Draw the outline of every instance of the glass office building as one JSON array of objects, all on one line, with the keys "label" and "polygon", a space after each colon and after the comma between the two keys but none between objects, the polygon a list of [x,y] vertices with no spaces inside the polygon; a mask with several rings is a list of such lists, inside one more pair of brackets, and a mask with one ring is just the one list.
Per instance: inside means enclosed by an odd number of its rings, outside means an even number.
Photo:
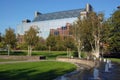
[{"label": "glass office building", "polygon": [[77,21],[77,17],[79,16],[83,17],[86,16],[87,12],[89,12],[92,8],[90,4],[87,4],[86,8],[84,9],[78,9],[65,11],[55,12],[51,13],[43,14],[39,12],[35,12],[35,17],[31,23],[29,20],[24,20],[23,23],[17,26],[17,34],[22,35],[24,35],[25,31],[30,30],[28,29],[32,26],[37,26],[39,29],[39,33],[40,31],[39,36],[40,36],[46,39],[49,35],[50,31],[50,29],[55,29],[66,25],[66,23],[70,23],[72,24],[76,19]]}]

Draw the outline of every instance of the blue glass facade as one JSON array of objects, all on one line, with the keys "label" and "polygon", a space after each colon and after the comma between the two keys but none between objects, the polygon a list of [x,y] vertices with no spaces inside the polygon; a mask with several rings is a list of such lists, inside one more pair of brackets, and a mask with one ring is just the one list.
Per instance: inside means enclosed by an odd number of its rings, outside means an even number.
[{"label": "blue glass facade", "polygon": [[17,33],[21,35],[22,35],[26,32],[24,31],[30,30],[28,29],[32,26],[37,26],[39,29],[39,33],[40,31],[39,36],[40,36],[46,39],[49,35],[50,31],[50,29],[55,29],[66,25],[66,23],[71,23],[72,24],[76,19],[77,21],[77,17],[73,17],[75,18],[68,18],[60,19],[52,20],[40,21],[28,23],[24,23],[17,26]]},{"label": "blue glass facade", "polygon": [[[87,4],[86,9],[79,9],[64,11],[49,13],[45,14],[37,13],[36,12],[35,17],[32,22],[28,23],[27,22],[25,23],[26,20],[24,21],[25,22],[17,26],[17,34],[23,35],[25,32],[25,31],[30,30],[28,29],[32,26],[37,26],[39,29],[39,33],[40,31],[39,36],[40,36],[46,39],[49,35],[50,31],[50,29],[56,29],[66,25],[66,23],[70,23],[72,24],[76,19],[77,21],[77,17],[80,16],[81,18],[86,17],[87,11],[88,13],[91,9],[92,11],[92,6],[91,8],[89,4]],[[65,29],[64,26],[63,29]]]},{"label": "blue glass facade", "polygon": [[84,11],[84,9],[74,9],[76,10],[71,10],[58,12],[51,13],[43,14],[38,15],[33,21],[33,22],[40,21],[52,20],[59,19],[67,18],[78,17],[79,16],[81,11]]}]

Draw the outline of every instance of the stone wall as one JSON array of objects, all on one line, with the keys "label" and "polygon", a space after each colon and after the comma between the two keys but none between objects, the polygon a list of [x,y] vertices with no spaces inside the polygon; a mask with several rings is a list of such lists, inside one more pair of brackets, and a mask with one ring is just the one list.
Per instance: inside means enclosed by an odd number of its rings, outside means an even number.
[{"label": "stone wall", "polygon": [[81,64],[85,65],[91,68],[93,68],[95,66],[95,62],[94,61],[86,60],[77,59],[65,58],[58,58],[55,60],[59,61],[68,62],[72,63]]},{"label": "stone wall", "polygon": [[6,59],[19,60],[40,60],[40,56],[10,56],[4,55],[0,55],[0,59]]}]

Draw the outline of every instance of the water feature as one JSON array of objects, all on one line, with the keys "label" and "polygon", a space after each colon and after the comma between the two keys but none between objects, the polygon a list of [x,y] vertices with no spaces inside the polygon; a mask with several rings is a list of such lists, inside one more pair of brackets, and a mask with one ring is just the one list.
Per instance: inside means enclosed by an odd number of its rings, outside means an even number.
[{"label": "water feature", "polygon": [[108,59],[106,59],[106,62],[109,63],[111,61]]},{"label": "water feature", "polygon": [[99,59],[100,63],[102,60],[101,56]]},{"label": "water feature", "polygon": [[63,76],[62,75],[61,80],[68,80]]},{"label": "water feature", "polygon": [[106,62],[108,60],[105,59],[102,61]]},{"label": "water feature", "polygon": [[94,68],[93,75],[93,79],[99,79],[99,70],[96,68]]},{"label": "water feature", "polygon": [[109,64],[107,62],[105,65],[105,72],[109,72]]},{"label": "water feature", "polygon": [[108,64],[109,68],[112,68],[112,64],[110,59]]}]

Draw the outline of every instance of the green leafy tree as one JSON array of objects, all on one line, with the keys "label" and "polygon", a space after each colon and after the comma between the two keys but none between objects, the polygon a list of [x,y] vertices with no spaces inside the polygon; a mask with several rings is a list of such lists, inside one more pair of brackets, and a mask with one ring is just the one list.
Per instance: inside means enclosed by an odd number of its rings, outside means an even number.
[{"label": "green leafy tree", "polygon": [[51,48],[53,49],[56,45],[57,41],[56,42],[55,36],[50,34],[46,41],[46,43],[49,49],[50,52]]},{"label": "green leafy tree", "polygon": [[46,43],[46,42],[41,36],[39,39],[39,42],[35,45],[34,50],[47,50]]},{"label": "green leafy tree", "polygon": [[3,48],[3,38],[0,32],[0,48]]},{"label": "green leafy tree", "polygon": [[16,39],[16,35],[13,29],[11,28],[7,28],[9,29],[6,29],[5,33],[4,40],[7,45],[8,49],[8,56],[10,53],[10,48],[14,48],[15,45],[17,40]]},{"label": "green leafy tree", "polygon": [[111,20],[111,24],[109,25],[112,25],[110,37],[109,42],[109,47],[112,52],[120,52],[120,9],[116,10],[112,15]]},{"label": "green leafy tree", "polygon": [[31,26],[29,30],[25,32],[24,37],[24,39],[28,46],[28,56],[31,56],[32,52],[32,47],[34,47],[37,43],[39,41],[38,32],[39,34],[37,26]]},{"label": "green leafy tree", "polygon": [[70,48],[72,50],[76,49],[75,48],[74,41],[73,37],[68,37],[64,40],[64,44],[66,48]]},{"label": "green leafy tree", "polygon": [[[82,25],[83,22],[79,16],[78,20],[73,25],[73,27],[71,28],[73,35],[74,36],[75,44],[77,46],[77,50],[78,50],[78,57],[81,58],[81,51],[83,46],[83,38],[81,34],[82,34],[82,30],[83,28],[82,27],[84,26]],[[74,28],[72,29],[72,28]]]},{"label": "green leafy tree", "polygon": [[96,14],[95,12],[91,12],[87,15],[88,16],[82,19],[81,19],[79,16],[78,21],[76,21],[74,25],[73,25],[75,29],[73,29],[74,31],[75,40],[78,50],[79,57],[81,57],[81,51],[83,48],[90,47],[89,50],[91,50],[94,56],[95,55],[97,57],[99,57],[100,47],[99,43],[100,44],[101,37],[101,33],[100,33],[102,28],[100,27],[102,27],[103,15],[104,14]]},{"label": "green leafy tree", "polygon": [[17,49],[26,50],[28,49],[28,47],[27,43],[23,42],[24,43],[20,43],[17,45]]},{"label": "green leafy tree", "polygon": [[75,50],[74,40],[73,37],[69,36],[65,38],[67,39],[64,40],[64,45],[67,50],[67,56],[70,57],[71,57],[72,54],[71,53],[72,50]]},{"label": "green leafy tree", "polygon": [[61,51],[65,50],[64,41],[63,37],[62,37],[58,35],[56,37],[55,35],[56,43],[56,47],[55,45],[56,49],[56,50]]},{"label": "green leafy tree", "polygon": [[102,57],[103,53],[104,54],[109,52],[109,47],[110,33],[111,29],[112,25],[111,27],[111,22],[109,18],[108,20],[107,20],[102,23],[101,32],[100,31],[101,35],[100,45],[100,49],[101,53],[100,51]]}]

